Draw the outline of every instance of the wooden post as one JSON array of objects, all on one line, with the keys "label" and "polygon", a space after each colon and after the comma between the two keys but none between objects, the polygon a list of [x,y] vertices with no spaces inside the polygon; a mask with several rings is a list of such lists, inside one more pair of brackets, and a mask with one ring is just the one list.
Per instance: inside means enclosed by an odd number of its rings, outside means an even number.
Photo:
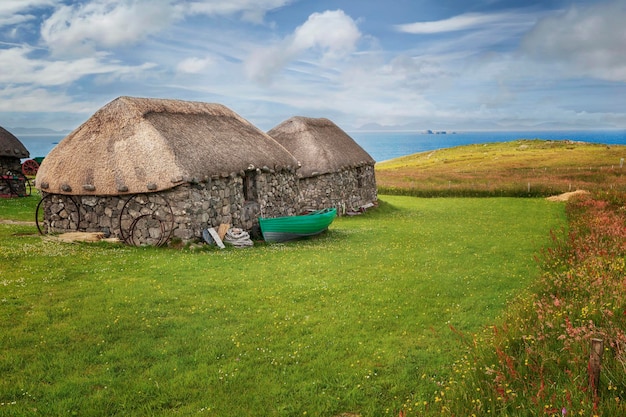
[{"label": "wooden post", "polygon": [[588,369],[589,375],[589,382],[590,388],[595,397],[597,396],[599,391],[600,375],[602,356],[604,348],[604,344],[602,339],[598,339],[594,338],[591,342],[591,350]]}]

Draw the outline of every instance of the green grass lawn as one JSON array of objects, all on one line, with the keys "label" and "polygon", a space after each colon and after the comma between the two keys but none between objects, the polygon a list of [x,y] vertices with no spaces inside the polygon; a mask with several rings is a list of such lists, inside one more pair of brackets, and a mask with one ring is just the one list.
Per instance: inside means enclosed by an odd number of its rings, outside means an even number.
[{"label": "green grass lawn", "polygon": [[25,221],[35,222],[35,212],[37,204],[40,200],[38,192],[33,189],[34,191],[32,196],[20,198],[0,198],[0,220]]},{"label": "green grass lawn", "polygon": [[[205,415],[210,416],[337,416],[347,413],[363,416],[397,415],[401,407],[411,415],[421,415],[431,409],[441,381],[447,380],[462,349],[455,330],[474,333],[500,316],[510,300],[536,280],[539,270],[532,257],[550,241],[548,230],[565,226],[563,205],[539,199],[424,199],[380,195],[381,206],[361,216],[337,219],[327,233],[317,238],[288,244],[258,244],[252,249],[197,249],[136,248],[109,244],[68,244],[37,236],[35,226],[0,223],[0,416],[56,415],[131,416]],[[0,219],[24,220],[32,219],[36,197],[0,202]]]}]

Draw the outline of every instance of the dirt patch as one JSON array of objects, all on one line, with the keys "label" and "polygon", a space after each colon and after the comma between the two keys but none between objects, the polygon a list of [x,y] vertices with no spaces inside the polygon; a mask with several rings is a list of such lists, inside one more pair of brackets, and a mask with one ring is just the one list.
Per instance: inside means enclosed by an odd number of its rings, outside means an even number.
[{"label": "dirt patch", "polygon": [[586,195],[590,194],[588,191],[584,190],[577,190],[572,192],[568,192],[558,195],[545,198],[549,201],[562,202],[568,201],[571,198],[575,196]]},{"label": "dirt patch", "polygon": [[118,243],[120,239],[110,238],[105,238],[104,233],[98,232],[70,232],[57,235],[49,235],[45,238],[52,240],[65,242],[69,243],[76,242],[95,242],[104,241],[112,243]]},{"label": "dirt patch", "polygon": [[36,226],[36,222],[32,221],[16,221],[12,220],[0,219],[0,224],[19,225],[32,226]]}]

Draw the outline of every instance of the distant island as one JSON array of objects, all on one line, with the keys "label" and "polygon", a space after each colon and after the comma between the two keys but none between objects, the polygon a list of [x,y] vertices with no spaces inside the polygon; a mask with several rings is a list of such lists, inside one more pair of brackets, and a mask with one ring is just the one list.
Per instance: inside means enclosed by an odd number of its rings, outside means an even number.
[{"label": "distant island", "polygon": [[70,130],[64,130],[60,131],[47,128],[33,127],[35,128],[21,127],[14,127],[6,129],[12,133],[12,134],[17,135],[65,135],[71,132]]},{"label": "distant island", "polygon": [[[446,131],[436,131],[428,130],[423,133],[425,134],[448,134],[448,132]],[[456,134],[456,132],[452,131],[454,132],[450,132],[450,134]]]}]

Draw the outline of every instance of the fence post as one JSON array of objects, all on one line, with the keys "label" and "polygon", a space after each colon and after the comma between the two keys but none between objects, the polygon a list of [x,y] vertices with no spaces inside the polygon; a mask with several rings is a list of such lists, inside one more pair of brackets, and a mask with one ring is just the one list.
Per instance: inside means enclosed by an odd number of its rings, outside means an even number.
[{"label": "fence post", "polygon": [[594,396],[598,397],[600,378],[600,372],[603,352],[604,348],[604,344],[602,339],[593,338],[591,342],[591,351],[590,355],[588,368],[589,376],[589,384],[592,392]]}]

